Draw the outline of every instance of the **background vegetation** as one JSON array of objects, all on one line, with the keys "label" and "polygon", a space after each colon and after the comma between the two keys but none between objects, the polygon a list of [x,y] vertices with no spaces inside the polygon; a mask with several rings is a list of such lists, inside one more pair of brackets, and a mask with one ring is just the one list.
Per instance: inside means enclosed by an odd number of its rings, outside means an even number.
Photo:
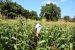
[{"label": "background vegetation", "polygon": [[[47,4],[41,7],[41,10],[40,9],[41,12],[39,16],[37,15],[37,12],[33,10],[32,11],[29,11],[29,10],[25,9],[23,7],[15,2],[12,2],[12,0],[2,0],[0,1],[0,13],[3,16],[3,18],[7,18],[7,19],[14,19],[17,18],[17,17],[22,16],[22,17],[25,17],[26,19],[41,20],[41,19],[46,19],[47,21],[57,21],[63,19],[64,21],[72,21],[72,22],[75,21],[75,17],[74,18],[70,18],[70,16],[64,16],[63,18],[61,18],[61,10],[60,7],[55,4],[51,3],[50,4]],[[4,17],[5,16],[5,17]]]},{"label": "background vegetation", "polygon": [[74,20],[75,22],[75,17],[73,18],[68,17],[70,16],[63,16],[65,17],[61,18],[61,11],[60,7],[59,7],[56,5],[52,3],[51,4],[47,4],[41,7],[41,10],[40,17],[38,17],[37,12],[33,10],[31,11],[28,10],[23,8],[23,7],[15,2],[15,3],[10,0],[0,0],[0,50],[28,50],[33,46],[31,45],[35,43],[33,42],[34,36],[34,31],[33,31],[35,26],[35,22],[36,24],[37,20],[40,20],[38,21],[43,27],[40,34],[41,34],[40,39],[38,42],[38,44],[36,48],[38,48],[35,50],[71,50],[75,49],[75,25]]},{"label": "background vegetation", "polygon": [[23,8],[23,7],[15,2],[15,3],[10,0],[11,1],[7,0],[3,0],[5,1],[1,0],[4,2],[0,2],[0,8],[1,14],[6,16],[6,18],[14,19],[15,17],[22,16],[26,18],[26,19],[30,18],[31,19],[37,19],[38,17],[36,11],[32,11],[34,10],[30,11],[28,10]]},{"label": "background vegetation", "polygon": [[[4,20],[0,19],[0,50],[29,50],[30,47],[33,47],[29,44],[34,44],[33,40],[34,38],[34,31],[33,31],[36,21],[32,20],[27,20],[27,23],[26,20],[27,19],[19,18],[15,20]],[[49,49],[56,50],[63,50],[61,49],[66,50],[73,50],[73,45],[75,41],[75,35],[74,37],[75,31],[75,24],[72,22],[61,22],[63,23],[59,22],[51,22],[41,21],[37,21],[41,23],[43,27],[41,31],[40,41],[39,39],[38,44],[36,48],[38,49],[36,50],[51,50]]]}]

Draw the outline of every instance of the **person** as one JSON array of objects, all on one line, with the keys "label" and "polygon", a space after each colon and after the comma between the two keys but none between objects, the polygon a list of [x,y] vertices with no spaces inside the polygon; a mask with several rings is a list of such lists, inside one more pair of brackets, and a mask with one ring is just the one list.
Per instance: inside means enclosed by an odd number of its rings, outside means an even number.
[{"label": "person", "polygon": [[36,29],[35,36],[35,37],[39,38],[40,32],[42,27],[38,22],[35,26],[35,31]]},{"label": "person", "polygon": [[[34,31],[34,39],[30,41],[33,41],[28,43],[30,43],[30,47],[29,50],[36,50],[37,44],[37,43],[39,40],[40,33],[42,28],[41,24],[37,23],[36,23],[35,27],[33,33]],[[32,39],[32,38],[31,37],[31,39]],[[32,42],[33,42],[33,43],[32,44]]]},{"label": "person", "polygon": [[36,50],[37,44],[37,43],[39,40],[40,33],[42,28],[41,24],[37,23],[35,26],[35,31],[34,42],[34,49]]}]

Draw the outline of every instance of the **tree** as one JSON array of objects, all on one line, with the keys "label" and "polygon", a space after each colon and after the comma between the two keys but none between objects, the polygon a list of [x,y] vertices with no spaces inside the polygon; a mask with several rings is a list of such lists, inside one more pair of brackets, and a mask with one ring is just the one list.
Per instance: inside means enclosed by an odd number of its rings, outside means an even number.
[{"label": "tree", "polygon": [[64,16],[63,20],[64,19],[66,21],[70,21],[70,17],[68,16]]},{"label": "tree", "polygon": [[37,12],[32,10],[30,13],[30,18],[32,19],[36,19],[37,20],[38,19]]},{"label": "tree", "polygon": [[5,3],[10,2],[13,0],[3,0],[3,2],[7,2]]},{"label": "tree", "polygon": [[44,17],[48,20],[55,21],[53,20],[58,20],[61,16],[60,12],[61,12],[60,8],[56,5],[52,3],[48,4],[44,5],[46,6],[42,6],[41,12],[40,15],[42,17]]},{"label": "tree", "polygon": [[[15,3],[11,2],[5,2],[7,3],[3,3],[1,7],[1,14],[2,14],[6,16],[8,17],[6,18],[10,18],[12,17],[11,16],[15,18],[17,14],[16,12],[17,11],[13,12],[14,8],[15,4],[14,6]],[[11,12],[12,12],[12,13],[11,14]],[[15,14],[15,15],[14,16],[14,14]],[[9,16],[10,16],[10,17],[9,17]]]},{"label": "tree", "polygon": [[72,19],[73,22],[75,22],[75,15]]},{"label": "tree", "polygon": [[[15,2],[16,3],[12,2],[4,2],[3,4],[2,2],[0,6],[1,10],[1,14],[2,14],[6,16],[8,18],[14,18],[19,15],[23,15],[22,14],[24,10],[24,8],[20,5]],[[13,17],[11,17],[11,16],[12,16]]]},{"label": "tree", "polygon": [[23,10],[22,14],[26,19],[30,18],[30,14],[29,10],[24,9],[24,12]]},{"label": "tree", "polygon": [[0,4],[0,10],[1,14],[6,16],[6,18],[11,18],[12,19],[19,16],[19,15],[24,16],[27,20],[28,18],[33,19],[38,19],[37,14],[37,12],[32,10],[33,11],[30,11],[26,9],[25,9],[20,5],[15,2],[12,2],[12,0],[5,0],[1,3]]}]

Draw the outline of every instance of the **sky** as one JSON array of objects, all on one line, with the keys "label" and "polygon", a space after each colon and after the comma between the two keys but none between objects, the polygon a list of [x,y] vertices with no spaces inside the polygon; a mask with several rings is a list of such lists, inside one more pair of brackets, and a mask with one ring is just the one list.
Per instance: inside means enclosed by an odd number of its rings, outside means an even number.
[{"label": "sky", "polygon": [[46,4],[54,3],[55,4],[59,7],[60,7],[61,11],[61,17],[65,16],[69,16],[73,18],[75,15],[75,0],[13,0],[11,1],[15,2],[19,4],[26,9],[30,10],[31,12],[33,10],[37,12],[38,16],[39,15],[41,11],[39,10],[41,10],[41,6],[45,5]]}]

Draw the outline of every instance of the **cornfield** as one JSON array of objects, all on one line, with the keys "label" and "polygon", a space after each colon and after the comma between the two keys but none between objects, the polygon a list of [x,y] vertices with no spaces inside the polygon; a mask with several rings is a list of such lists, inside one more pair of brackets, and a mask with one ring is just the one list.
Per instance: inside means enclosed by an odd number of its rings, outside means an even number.
[{"label": "cornfield", "polygon": [[[28,49],[33,46],[29,45],[35,43],[33,42],[34,36],[34,30],[33,32],[35,25],[35,23],[36,21],[27,20],[22,18],[19,18],[15,20],[9,20],[3,19],[5,20],[0,19],[0,50],[30,50]],[[39,39],[38,44],[36,48],[38,48],[35,50],[73,50],[74,46],[75,38],[75,23],[71,22],[45,22],[39,21],[40,24],[41,22],[42,28]]]}]

